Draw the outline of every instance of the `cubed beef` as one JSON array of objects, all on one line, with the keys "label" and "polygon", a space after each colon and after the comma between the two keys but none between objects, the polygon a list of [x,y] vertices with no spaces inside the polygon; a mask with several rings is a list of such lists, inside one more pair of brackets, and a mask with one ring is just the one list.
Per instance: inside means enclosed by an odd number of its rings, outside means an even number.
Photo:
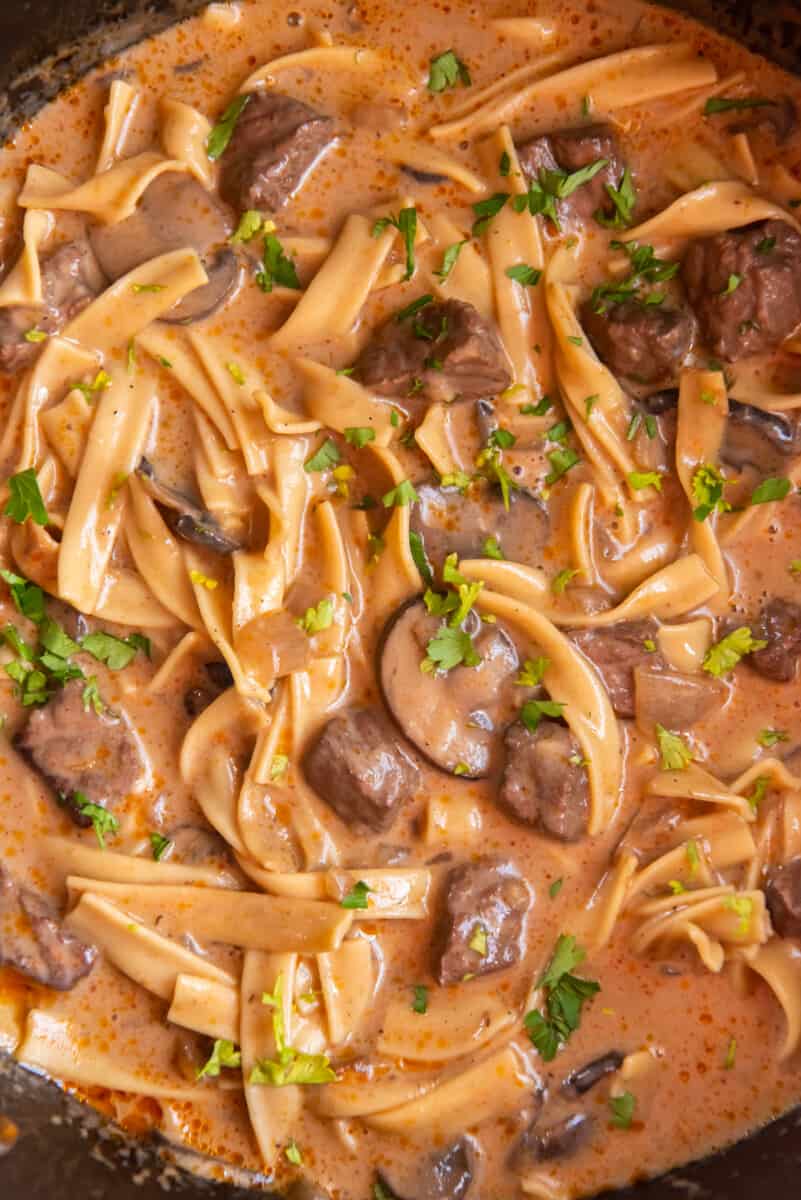
[{"label": "cubed beef", "polygon": [[431,401],[450,401],[457,398],[474,400],[499,395],[511,382],[506,356],[496,331],[471,304],[453,299],[441,303],[430,303],[415,314],[400,321],[394,316],[377,330],[357,361],[356,375],[366,388],[384,395],[399,397],[419,397]]},{"label": "cubed beef", "polygon": [[97,952],[62,929],[57,914],[47,902],[30,889],[18,884],[6,868],[0,864],[0,965],[11,966],[27,977],[55,990],[69,990],[92,969]]},{"label": "cubed beef", "polygon": [[643,664],[662,661],[645,643],[655,644],[658,628],[654,620],[632,621],[601,628],[569,631],[570,638],[595,666],[609,695],[615,713],[622,717],[633,717],[635,713],[634,692],[634,667]]},{"label": "cubed beef", "polygon": [[777,220],[766,220],[746,227],[699,239],[692,243],[684,259],[682,274],[690,302],[698,318],[704,341],[715,357],[731,361],[774,350],[801,324],[801,235],[788,223]]},{"label": "cubed beef", "polygon": [[85,707],[82,699],[83,681],[76,680],[69,683],[46,705],[33,711],[15,742],[16,748],[44,777],[54,790],[69,801],[78,791],[91,802],[107,806],[116,804],[131,793],[142,790],[149,779],[149,769],[142,746],[125,713],[121,709],[97,714],[91,706]]},{"label": "cubed beef", "polygon": [[384,832],[392,826],[402,805],[414,795],[419,785],[419,771],[405,750],[397,733],[386,716],[379,709],[347,709],[329,720],[304,756],[303,770],[311,786],[330,806],[345,824],[356,830]]},{"label": "cubed beef", "polygon": [[522,722],[515,722],[508,729],[505,736],[506,759],[498,800],[501,807],[517,820],[527,825],[539,828],[554,837],[567,842],[576,841],[586,833],[589,815],[589,787],[580,747],[568,728],[554,721],[541,720],[536,730],[531,733]]},{"label": "cubed beef", "polygon": [[335,137],[333,120],[317,112],[301,101],[272,91],[252,93],[239,117],[230,140],[220,160],[221,172],[220,190],[223,198],[238,211],[255,210],[270,213],[281,209],[300,186],[307,174]]},{"label": "cubed beef", "polygon": [[673,380],[693,346],[696,324],[690,309],[643,304],[634,298],[623,302],[609,305],[601,313],[591,301],[584,305],[582,312],[582,324],[599,357],[615,374],[646,384]]},{"label": "cubed beef", "polygon": [[791,601],[777,598],[769,601],[763,606],[760,616],[751,626],[753,638],[767,642],[766,647],[751,654],[747,661],[751,667],[766,678],[779,682],[789,682],[795,678],[801,650],[801,606]]},{"label": "cubed beef", "polygon": [[487,857],[455,868],[449,874],[445,885],[441,934],[437,951],[436,976],[440,984],[445,985],[461,981],[467,976],[481,976],[518,964],[524,952],[523,940],[525,920],[531,901],[530,889],[509,861]]},{"label": "cubed beef", "polygon": [[104,286],[104,279],[90,246],[85,240],[76,240],[60,247],[41,261],[43,307],[15,305],[0,311],[0,370],[11,374],[24,369],[36,358],[42,347],[42,341],[27,341],[24,334],[35,328],[49,335],[57,333],[97,296]]},{"label": "cubed beef", "polygon": [[771,872],[765,890],[766,898],[773,926],[779,936],[801,938],[801,856],[797,856]]},{"label": "cubed beef", "polygon": [[538,181],[540,172],[558,170],[571,174],[600,160],[606,160],[606,165],[587,183],[578,187],[571,195],[556,203],[561,220],[586,222],[599,211],[608,212],[611,206],[606,186],[619,187],[624,168],[615,134],[608,125],[595,124],[583,127],[559,131],[537,137],[517,146],[518,156],[523,173],[531,181]]}]

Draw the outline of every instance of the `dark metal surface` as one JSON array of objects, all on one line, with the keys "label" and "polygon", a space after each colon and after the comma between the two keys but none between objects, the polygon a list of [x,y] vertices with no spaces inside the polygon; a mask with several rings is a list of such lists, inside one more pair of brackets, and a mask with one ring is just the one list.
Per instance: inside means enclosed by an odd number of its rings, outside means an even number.
[{"label": "dark metal surface", "polygon": [[[265,1193],[255,1180],[251,1189],[206,1183],[176,1168],[173,1156],[156,1143],[131,1143],[94,1114],[45,1081],[0,1058],[0,1116],[10,1117],[20,1129],[16,1143],[0,1160],[0,1197],[4,1200],[52,1200],[62,1196],[84,1200],[163,1200],[166,1191],[200,1200],[239,1200]],[[137,40],[200,8],[206,0],[0,0],[0,142],[7,137],[19,119],[31,116],[47,100],[87,70]],[[801,1108],[724,1152],[663,1177],[606,1196],[611,1200],[755,1200],[798,1200],[801,1195]],[[801,74],[801,0],[675,0],[668,6],[687,12]],[[659,1111],[651,1117],[653,1140],[660,1139]]]}]

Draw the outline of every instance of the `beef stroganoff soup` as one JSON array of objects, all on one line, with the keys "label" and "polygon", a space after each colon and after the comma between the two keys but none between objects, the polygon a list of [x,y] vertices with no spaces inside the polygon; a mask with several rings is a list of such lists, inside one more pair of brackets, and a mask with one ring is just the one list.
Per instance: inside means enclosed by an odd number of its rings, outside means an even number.
[{"label": "beef stroganoff soup", "polygon": [[337,1200],[568,1200],[667,1169],[737,1139],[801,1100],[801,427],[801,95],[796,81],[697,24],[635,2],[331,4],[223,3],[108,62],[40,113],[0,154],[2,465],[2,832],[0,836],[0,1027],[5,1048],[139,1133],[155,1129],[219,1179],[239,1171],[292,1197]]}]

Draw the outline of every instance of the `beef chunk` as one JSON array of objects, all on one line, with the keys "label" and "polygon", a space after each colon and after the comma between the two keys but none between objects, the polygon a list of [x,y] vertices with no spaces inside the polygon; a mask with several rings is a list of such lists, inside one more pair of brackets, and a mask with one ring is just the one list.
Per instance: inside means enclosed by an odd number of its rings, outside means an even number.
[{"label": "beef chunk", "polygon": [[782,937],[801,938],[801,855],[790,860],[771,873],[765,891],[766,899],[775,931]]},{"label": "beef chunk", "polygon": [[331,118],[322,115],[300,101],[272,91],[252,94],[240,115],[231,138],[220,160],[221,170],[220,190],[223,198],[238,211],[255,210],[274,212],[282,208],[299,187],[317,160],[334,139],[334,124]]},{"label": "beef chunk", "polygon": [[0,371],[12,373],[25,369],[37,356],[42,346],[41,342],[29,342],[24,338],[27,331],[36,328],[48,334],[56,334],[97,296],[104,286],[103,277],[88,242],[81,240],[63,245],[41,261],[43,307],[15,306],[0,310]]},{"label": "beef chunk", "polygon": [[575,1070],[563,1081],[561,1088],[563,1094],[570,1097],[576,1097],[584,1094],[591,1090],[599,1081],[609,1075],[616,1073],[622,1065],[624,1057],[619,1051],[611,1051]]},{"label": "beef chunk", "polygon": [[632,299],[607,306],[601,314],[590,301],[583,308],[582,323],[599,357],[616,374],[647,384],[674,379],[692,347],[695,335],[695,320],[689,309],[647,305]]},{"label": "beef chunk", "polygon": [[795,679],[798,661],[801,656],[801,606],[791,601],[777,598],[767,602],[763,607],[760,618],[751,626],[754,639],[767,641],[765,648],[752,653],[747,660],[751,667],[766,678],[779,682],[788,682]]},{"label": "beef chunk", "polygon": [[82,702],[83,681],[76,680],[69,683],[45,706],[34,711],[16,740],[16,748],[44,777],[54,790],[68,798],[81,791],[91,803],[112,805],[145,786],[149,773],[142,746],[125,713],[121,710],[96,714],[91,707],[87,711]]},{"label": "beef chunk", "polygon": [[589,813],[589,792],[586,770],[573,759],[582,759],[579,744],[567,728],[555,721],[541,720],[535,732],[530,732],[520,721],[510,725],[505,737],[506,761],[498,801],[511,816],[527,825],[538,827],[555,838],[571,842],[577,840],[586,833]]},{"label": "beef chunk", "polygon": [[530,181],[538,181],[541,171],[560,171],[571,174],[602,159],[607,160],[607,165],[587,183],[578,187],[570,196],[556,203],[561,220],[587,222],[597,211],[608,211],[610,207],[606,185],[618,186],[624,169],[615,135],[609,126],[597,124],[579,128],[564,130],[537,137],[518,146],[518,156],[523,173]]},{"label": "beef chunk", "polygon": [[488,857],[451,870],[446,882],[441,936],[437,954],[436,977],[442,986],[463,980],[466,975],[481,976],[515,965],[522,958],[524,921],[532,899],[527,885],[509,861]]},{"label": "beef chunk", "polygon": [[464,1200],[471,1191],[474,1181],[476,1156],[474,1142],[468,1137],[463,1137],[444,1150],[431,1155],[416,1163],[411,1173],[415,1178],[404,1186],[396,1181],[393,1176],[385,1172],[379,1172],[380,1181],[385,1190],[396,1200]]},{"label": "beef chunk", "polygon": [[522,1135],[512,1153],[510,1166],[518,1172],[523,1172],[532,1168],[541,1163],[558,1159],[571,1157],[588,1141],[593,1128],[593,1119],[584,1113],[575,1113],[554,1124],[539,1130],[533,1125]]},{"label": "beef chunk", "polygon": [[633,717],[635,713],[634,694],[634,668],[638,665],[660,661],[653,652],[649,652],[645,645],[646,640],[655,642],[657,633],[657,623],[649,619],[635,622],[624,622],[605,628],[570,631],[569,635],[571,639],[596,667],[607,690],[615,713],[622,717]]},{"label": "beef chunk", "polygon": [[730,399],[725,438],[721,451],[721,459],[738,469],[748,465],[767,475],[782,473],[786,467],[786,458],[801,453],[801,422],[790,414],[773,413]]},{"label": "beef chunk", "polygon": [[364,386],[381,394],[396,397],[417,396],[432,401],[449,401],[458,398],[473,400],[497,395],[509,385],[511,378],[503,348],[496,332],[470,303],[453,299],[440,303],[430,303],[413,316],[399,322],[395,316],[380,327],[356,363],[356,373]]},{"label": "beef chunk", "polygon": [[0,865],[0,965],[10,966],[39,983],[56,990],[68,990],[91,971],[97,952],[62,929],[56,914],[47,903],[33,891],[18,884],[6,868]]},{"label": "beef chunk", "polygon": [[383,832],[392,826],[402,804],[413,796],[419,785],[419,771],[406,752],[395,730],[383,713],[376,709],[347,709],[330,720],[305,754],[303,768],[309,783],[347,825],[357,830]]},{"label": "beef chunk", "polygon": [[801,235],[788,224],[778,220],[767,220],[739,229],[700,239],[691,244],[683,262],[682,273],[690,302],[698,318],[704,340],[716,358],[732,361],[773,350],[793,332],[801,321]]}]

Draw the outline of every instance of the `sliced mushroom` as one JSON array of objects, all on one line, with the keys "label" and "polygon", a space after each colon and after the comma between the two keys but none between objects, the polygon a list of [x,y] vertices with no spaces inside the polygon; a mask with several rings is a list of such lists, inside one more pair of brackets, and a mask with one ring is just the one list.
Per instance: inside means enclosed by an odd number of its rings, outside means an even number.
[{"label": "sliced mushroom", "polygon": [[408,1182],[396,1180],[395,1172],[380,1171],[379,1177],[382,1187],[396,1200],[464,1200],[470,1193],[475,1181],[478,1154],[476,1145],[470,1137],[464,1136],[442,1151],[416,1162]]},{"label": "sliced mushroom", "polygon": [[502,747],[503,730],[521,696],[514,682],[519,663],[516,647],[507,633],[499,625],[483,625],[476,613],[469,613],[466,628],[482,661],[475,667],[457,666],[447,672],[426,673],[420,670],[429,643],[444,622],[428,613],[424,603],[416,598],[402,606],[386,626],[379,648],[379,679],[387,707],[410,742],[427,758],[441,769],[475,779],[486,776],[495,765]]},{"label": "sliced mushroom", "polygon": [[153,499],[159,506],[166,522],[172,532],[185,540],[221,555],[229,555],[242,548],[242,543],[233,538],[222,529],[214,516],[182,492],[159,481],[155,468],[148,459],[142,458],[137,469],[137,474]]},{"label": "sliced mushroom", "polygon": [[529,565],[541,565],[543,547],[550,531],[547,513],[540,503],[524,492],[512,492],[509,510],[505,510],[501,493],[490,485],[470,488],[464,496],[458,489],[424,484],[417,487],[418,501],[411,510],[411,528],[422,540],[426,555],[435,573],[440,574],[445,559],[449,553],[456,553],[459,559],[487,557],[486,544],[488,539],[495,538],[500,551],[507,559]]},{"label": "sliced mushroom", "polygon": [[688,729],[714,708],[720,708],[726,699],[727,687],[722,681],[705,674],[689,675],[674,671],[668,671],[647,665],[634,666],[634,708],[638,727],[649,736],[653,735],[655,725],[659,724],[668,729]]},{"label": "sliced mushroom", "polygon": [[577,1112],[556,1123],[539,1130],[533,1125],[522,1135],[512,1152],[510,1164],[513,1170],[522,1173],[544,1162],[562,1158],[572,1157],[587,1141],[593,1129],[593,1118],[581,1112]]},{"label": "sliced mushroom", "polygon": [[727,133],[736,134],[762,128],[769,125],[777,142],[785,142],[798,127],[798,111],[795,103],[789,95],[782,95],[771,101],[752,108],[748,115],[727,126]]},{"label": "sliced mushroom", "polygon": [[767,474],[781,470],[783,459],[801,452],[801,424],[786,415],[763,410],[747,404],[731,401],[724,442],[721,452],[722,459],[737,469],[747,465]]},{"label": "sliced mushroom", "polygon": [[564,1095],[570,1097],[576,1097],[584,1094],[590,1090],[602,1079],[609,1075],[616,1073],[622,1065],[624,1058],[623,1054],[617,1051],[611,1051],[571,1072],[562,1083],[561,1090]]},{"label": "sliced mushroom", "polygon": [[163,319],[173,323],[189,323],[211,315],[227,301],[238,285],[241,275],[240,261],[227,243],[233,227],[228,214],[206,190],[190,175],[168,172],[157,177],[145,191],[135,212],[125,220],[113,225],[94,225],[90,230],[90,241],[102,269],[110,279],[116,280],[144,262],[176,249],[191,247],[197,251],[209,276],[209,282],[188,294]]}]

